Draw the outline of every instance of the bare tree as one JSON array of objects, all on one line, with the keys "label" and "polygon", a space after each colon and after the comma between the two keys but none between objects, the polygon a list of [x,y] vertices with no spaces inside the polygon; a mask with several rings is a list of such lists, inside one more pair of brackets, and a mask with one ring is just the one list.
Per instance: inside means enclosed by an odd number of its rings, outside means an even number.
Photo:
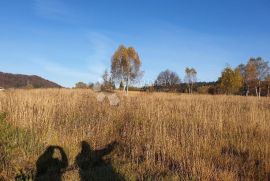
[{"label": "bare tree", "polygon": [[171,89],[169,90],[175,89],[178,84],[180,84],[181,81],[178,75],[177,74],[177,73],[171,71],[167,69],[167,70],[164,71],[159,74],[155,82],[155,85],[159,87],[163,87]]},{"label": "bare tree", "polygon": [[238,69],[239,70],[242,77],[245,77],[246,72],[245,69],[246,69],[246,65],[241,63],[241,64],[236,67],[236,69]]},{"label": "bare tree", "polygon": [[102,76],[103,82],[102,86],[101,84],[101,89],[105,91],[112,91],[114,88],[114,83],[111,78],[111,76],[108,71],[107,69],[106,69],[103,74]]},{"label": "bare tree", "polygon": [[83,89],[88,87],[86,83],[82,82],[78,82],[75,84],[75,88]]},{"label": "bare tree", "polygon": [[237,66],[236,69],[237,70],[239,71],[242,77],[243,83],[245,90],[245,95],[248,96],[249,92],[249,87],[250,87],[248,82],[247,71],[247,66],[245,64],[241,64]]},{"label": "bare tree", "polygon": [[197,80],[197,76],[196,78],[197,73],[195,69],[193,68],[188,68],[188,66],[185,70],[186,75],[185,76],[185,81],[188,85],[188,91],[191,95],[192,94],[193,86],[193,85]]},{"label": "bare tree", "polygon": [[141,75],[140,69],[141,65],[141,61],[138,54],[134,48],[130,47],[126,48],[124,45],[120,45],[119,47],[114,54],[111,61],[111,72],[113,80],[120,82],[122,81],[125,85],[123,90],[126,90],[126,94],[128,94],[128,90],[129,84],[130,84],[137,78]]}]

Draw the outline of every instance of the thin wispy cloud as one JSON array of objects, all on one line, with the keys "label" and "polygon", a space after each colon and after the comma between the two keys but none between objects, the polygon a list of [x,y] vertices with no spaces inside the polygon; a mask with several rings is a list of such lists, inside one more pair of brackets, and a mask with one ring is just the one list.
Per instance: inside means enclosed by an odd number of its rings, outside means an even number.
[{"label": "thin wispy cloud", "polygon": [[90,54],[87,58],[87,64],[88,69],[91,73],[100,77],[105,70],[109,68],[110,64],[110,60],[115,47],[116,47],[116,44],[112,39],[105,35],[100,33],[94,32],[88,32],[87,37],[89,41],[90,45]]},{"label": "thin wispy cloud", "polygon": [[71,17],[75,14],[72,12],[72,8],[69,7],[68,4],[61,0],[34,0],[34,10],[37,15],[43,18],[55,20],[66,21],[70,21],[74,18]]},{"label": "thin wispy cloud", "polygon": [[[184,78],[184,71],[185,67],[193,67],[198,70],[198,80],[202,81],[206,80],[210,81],[215,80],[217,76],[225,65],[223,62],[231,61],[233,57],[228,48],[224,46],[224,43],[229,43],[231,40],[226,37],[220,37],[218,36],[200,32],[183,27],[170,24],[166,22],[162,22],[162,26],[157,26],[147,27],[149,32],[145,33],[139,38],[138,47],[144,47],[138,52],[142,55],[142,59],[151,62],[155,62],[155,63],[144,65],[146,70],[145,77],[154,80],[157,76],[159,72],[158,70],[170,69],[179,73],[180,77]],[[148,39],[143,39],[146,35]],[[203,78],[199,77],[203,74]],[[204,66],[197,66],[202,64]]]},{"label": "thin wispy cloud", "polygon": [[79,67],[73,67],[69,66],[54,58],[50,58],[45,55],[41,55],[37,57],[30,58],[30,61],[40,68],[44,75],[49,75],[49,79],[57,82],[61,82],[63,86],[71,87],[75,85],[76,82],[82,81],[86,83],[100,81],[102,81],[101,77],[105,70],[110,68],[110,61],[112,53],[114,50],[114,46],[115,44],[113,40],[106,36],[100,33],[92,32],[88,32],[85,36],[89,43],[87,46],[89,47],[89,56],[84,57],[80,60],[74,60]]},{"label": "thin wispy cloud", "polygon": [[44,75],[47,75],[47,78],[51,80],[56,82],[60,82],[62,86],[70,87],[74,86],[75,83],[79,81],[86,81],[88,77],[89,78],[93,78],[93,79],[97,78],[89,72],[75,69],[70,67],[64,66],[66,65],[61,64],[56,61],[49,60],[44,58],[36,57],[34,58],[31,59],[31,60],[41,71]]}]

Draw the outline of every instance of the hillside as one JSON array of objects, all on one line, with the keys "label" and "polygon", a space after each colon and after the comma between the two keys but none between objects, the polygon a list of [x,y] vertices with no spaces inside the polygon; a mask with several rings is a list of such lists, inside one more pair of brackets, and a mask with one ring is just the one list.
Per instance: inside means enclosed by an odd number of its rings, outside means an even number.
[{"label": "hillside", "polygon": [[38,76],[34,75],[30,75],[16,74],[6,73],[0,72],[0,87],[7,88],[22,88],[26,87],[41,88],[61,88],[61,86],[55,83]]}]

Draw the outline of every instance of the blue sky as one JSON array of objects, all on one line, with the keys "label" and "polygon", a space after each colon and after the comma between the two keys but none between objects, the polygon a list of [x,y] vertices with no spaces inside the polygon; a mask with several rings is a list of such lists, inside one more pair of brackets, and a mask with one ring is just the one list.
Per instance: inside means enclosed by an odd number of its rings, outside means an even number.
[{"label": "blue sky", "polygon": [[92,82],[99,80],[105,69],[110,67],[110,60],[113,53],[120,44],[136,47],[142,61],[142,69],[144,73],[143,82],[150,83],[155,79],[159,72],[168,68],[178,73],[183,81],[185,66],[193,67],[198,71],[198,81],[216,81],[222,69],[228,64],[234,66],[247,61],[249,57],[261,56],[266,60],[270,60],[270,0],[264,0],[138,0],[1,0],[0,5],[0,71],[6,72],[28,74],[35,74],[56,82],[64,86],[72,87],[77,81]]}]

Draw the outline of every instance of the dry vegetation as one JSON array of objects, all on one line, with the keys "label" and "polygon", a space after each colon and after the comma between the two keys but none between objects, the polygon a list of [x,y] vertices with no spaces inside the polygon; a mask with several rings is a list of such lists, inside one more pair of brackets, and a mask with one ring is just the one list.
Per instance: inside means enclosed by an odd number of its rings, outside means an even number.
[{"label": "dry vegetation", "polygon": [[[132,93],[127,97],[117,93],[121,100],[120,106],[110,106],[109,101],[97,102],[96,93],[89,90],[83,90],[45,89],[43,90],[19,90],[0,92],[0,113],[6,113],[5,120],[8,125],[0,127],[5,139],[0,140],[0,146],[4,147],[6,151],[0,151],[0,178],[8,180],[16,175],[20,169],[26,172],[35,169],[35,163],[37,159],[49,145],[58,145],[63,147],[68,156],[70,166],[74,163],[76,155],[80,152],[80,141],[87,141],[94,149],[102,147],[114,141],[118,142],[117,148],[107,156],[115,172],[120,173],[126,180],[268,180],[270,176],[270,98],[264,98],[259,99],[252,97],[195,95],[160,93]],[[63,173],[64,180],[79,180],[78,171],[74,169]]]}]

